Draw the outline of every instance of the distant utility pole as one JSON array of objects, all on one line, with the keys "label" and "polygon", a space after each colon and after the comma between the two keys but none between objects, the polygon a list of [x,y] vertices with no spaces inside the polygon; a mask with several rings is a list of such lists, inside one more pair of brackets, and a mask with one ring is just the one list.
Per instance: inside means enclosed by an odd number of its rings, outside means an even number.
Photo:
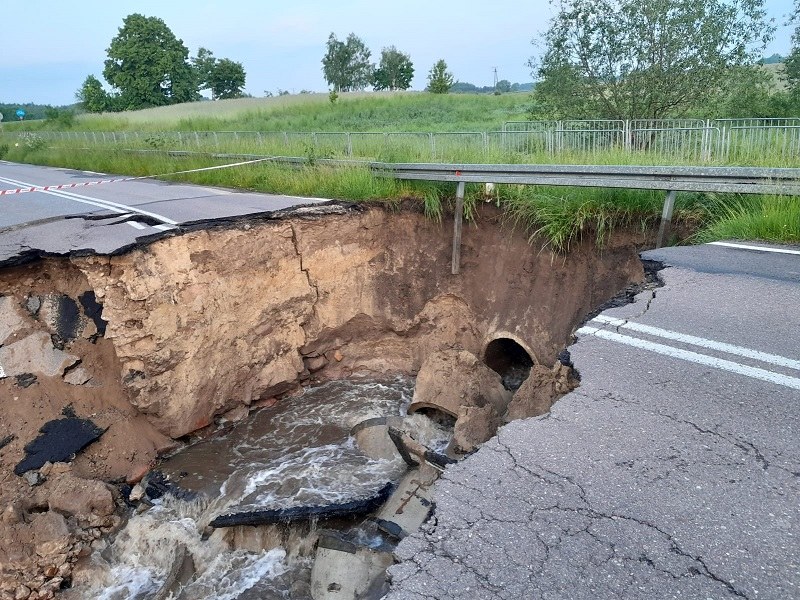
[{"label": "distant utility pole", "polygon": [[495,67],[493,68],[494,76],[494,80],[493,82],[494,90],[497,91],[498,79],[497,67]]}]

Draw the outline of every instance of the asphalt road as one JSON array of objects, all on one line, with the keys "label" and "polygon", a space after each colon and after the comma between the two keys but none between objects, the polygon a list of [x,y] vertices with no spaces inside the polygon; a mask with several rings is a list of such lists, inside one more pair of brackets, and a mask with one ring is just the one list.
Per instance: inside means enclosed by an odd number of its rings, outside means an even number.
[{"label": "asphalt road", "polygon": [[782,248],[787,254],[710,245],[649,251],[643,257],[675,265],[660,271],[665,286],[639,294],[635,303],[607,311],[580,328],[570,353],[583,378],[580,387],[557,402],[548,416],[511,423],[475,454],[448,470],[436,488],[436,520],[424,531],[405,540],[397,550],[402,563],[389,569],[394,582],[388,600],[529,598],[568,599],[784,599],[800,597],[800,308],[800,248]]},{"label": "asphalt road", "polygon": [[[260,214],[267,215],[279,211],[331,202],[323,199],[251,193],[192,185],[168,183],[151,178],[58,190],[0,195],[0,265],[17,262],[32,254],[113,253],[142,241],[165,235],[173,228],[190,226],[208,221]],[[89,172],[11,163],[0,160],[0,190],[90,182],[119,177]]]}]

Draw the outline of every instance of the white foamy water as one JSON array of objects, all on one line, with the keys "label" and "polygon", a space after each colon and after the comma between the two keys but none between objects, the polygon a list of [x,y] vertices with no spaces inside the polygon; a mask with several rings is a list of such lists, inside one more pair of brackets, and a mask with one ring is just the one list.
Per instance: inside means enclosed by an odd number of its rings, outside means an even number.
[{"label": "white foamy water", "polygon": [[[225,433],[191,446],[167,460],[160,469],[169,479],[184,488],[200,492],[201,496],[189,502],[166,496],[146,512],[133,516],[108,549],[92,557],[91,585],[78,585],[67,593],[69,598],[100,598],[107,600],[158,598],[177,600],[208,598],[231,600],[242,597],[275,598],[284,597],[297,569],[309,569],[308,557],[288,554],[282,547],[258,552],[230,548],[231,536],[220,530],[203,540],[207,524],[218,514],[282,508],[301,505],[326,505],[374,495],[386,482],[398,480],[407,467],[401,460],[372,460],[361,453],[348,433],[352,427],[367,418],[405,414],[413,389],[412,380],[402,379],[382,383],[350,381],[332,382],[306,391],[301,397],[284,400],[275,407],[264,409]],[[169,583],[170,577],[186,584]],[[269,534],[280,541],[280,533]]]}]

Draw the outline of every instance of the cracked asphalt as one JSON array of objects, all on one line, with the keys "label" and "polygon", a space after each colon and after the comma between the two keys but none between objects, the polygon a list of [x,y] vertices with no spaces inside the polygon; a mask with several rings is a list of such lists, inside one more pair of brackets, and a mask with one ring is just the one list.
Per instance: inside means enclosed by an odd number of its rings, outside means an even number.
[{"label": "cracked asphalt", "polygon": [[[139,179],[53,191],[41,191],[1,196],[0,201],[0,266],[17,264],[38,256],[114,254],[168,235],[174,230],[203,227],[245,217],[249,219],[266,218],[288,211],[309,209],[315,205],[320,210],[337,210],[337,205],[330,200],[254,193],[195,185],[170,183],[152,179]],[[0,191],[31,186],[78,185],[119,176],[67,169],[45,167],[0,161]]]},{"label": "cracked asphalt", "polygon": [[[436,517],[398,547],[388,600],[450,599],[596,599],[613,598],[784,599],[800,597],[800,387],[800,343],[800,257],[705,246],[648,252],[644,257],[676,265],[659,272],[665,287],[641,293],[633,304],[610,310],[578,331],[578,341],[568,349],[582,377],[581,387],[559,400],[547,416],[510,423],[473,455],[448,469],[435,489]],[[648,326],[642,332],[629,329],[629,324]],[[597,336],[596,331],[613,334],[609,339]]]}]

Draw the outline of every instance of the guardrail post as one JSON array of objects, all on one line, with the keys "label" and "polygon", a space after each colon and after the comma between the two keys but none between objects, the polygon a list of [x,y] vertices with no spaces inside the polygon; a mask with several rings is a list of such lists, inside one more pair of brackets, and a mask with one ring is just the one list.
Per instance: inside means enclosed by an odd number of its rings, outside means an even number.
[{"label": "guardrail post", "polygon": [[451,272],[454,275],[459,274],[460,270],[461,241],[463,217],[464,197],[465,183],[460,180],[457,184],[455,213],[454,216],[454,229],[452,259]]},{"label": "guardrail post", "polygon": [[674,204],[677,191],[671,190],[668,192],[664,202],[661,221],[655,248],[661,248],[666,240],[670,232],[671,222],[674,208]]}]

